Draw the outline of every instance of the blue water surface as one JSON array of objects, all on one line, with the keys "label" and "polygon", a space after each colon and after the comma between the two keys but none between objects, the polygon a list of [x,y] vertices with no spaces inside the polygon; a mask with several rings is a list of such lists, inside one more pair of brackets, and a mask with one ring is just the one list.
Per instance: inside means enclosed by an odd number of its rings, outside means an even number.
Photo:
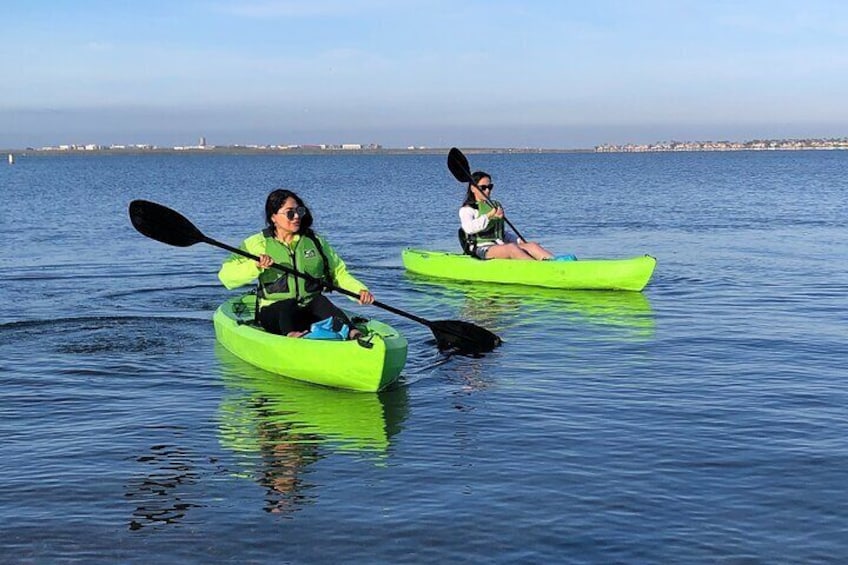
[{"label": "blue water surface", "polygon": [[[581,258],[621,258],[649,253],[659,259],[654,278],[643,293],[566,291],[440,282],[404,273],[399,252],[407,246],[456,251],[457,210],[465,193],[445,167],[445,155],[235,155],[19,156],[14,165],[0,167],[0,289],[0,561],[12,563],[93,562],[356,562],[839,563],[848,558],[848,399],[846,383],[848,152],[645,153],[641,154],[470,154],[471,167],[490,171],[509,218],[526,237]],[[480,358],[442,356],[427,327],[370,306],[352,309],[388,322],[408,336],[409,358],[399,386],[382,394],[358,394],[313,387],[269,375],[242,362],[216,344],[210,317],[230,294],[215,278],[225,252],[205,244],[175,249],[142,237],[129,224],[126,205],[135,198],[155,200],[184,213],[208,236],[234,245],[262,227],[264,197],[276,186],[298,190],[313,210],[319,230],[381,301],[429,319],[466,319],[495,331],[506,341],[497,351]]]}]

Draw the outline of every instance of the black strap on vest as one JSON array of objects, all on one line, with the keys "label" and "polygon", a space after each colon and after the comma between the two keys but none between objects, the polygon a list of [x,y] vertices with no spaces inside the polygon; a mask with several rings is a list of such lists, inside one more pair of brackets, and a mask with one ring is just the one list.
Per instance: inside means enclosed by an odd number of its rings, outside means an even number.
[{"label": "black strap on vest", "polygon": [[329,262],[325,253],[315,233],[311,229],[307,229],[302,235],[312,240],[323,261],[324,276],[321,282],[325,291],[331,292],[332,278],[330,271]]}]

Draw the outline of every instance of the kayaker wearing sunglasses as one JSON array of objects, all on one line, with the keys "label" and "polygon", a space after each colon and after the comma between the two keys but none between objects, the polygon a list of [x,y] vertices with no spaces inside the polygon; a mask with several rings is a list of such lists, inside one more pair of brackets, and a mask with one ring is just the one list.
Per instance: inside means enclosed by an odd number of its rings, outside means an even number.
[{"label": "kayaker wearing sunglasses", "polygon": [[490,198],[494,186],[491,175],[483,171],[477,171],[471,174],[473,182],[469,183],[465,199],[459,211],[461,223],[460,239],[465,239],[463,249],[467,253],[481,259],[493,259],[497,258],[527,260],[549,260],[554,255],[537,243],[524,241],[510,232],[505,232],[504,211],[500,203]]},{"label": "kayaker wearing sunglasses", "polygon": [[[371,304],[375,300],[370,291],[347,271],[345,264],[323,237],[312,231],[313,217],[301,198],[291,190],[277,189],[268,194],[265,206],[266,229],[244,240],[241,249],[260,257],[259,262],[233,254],[223,264],[217,276],[228,289],[237,288],[258,279],[256,319],[266,331],[291,337],[302,337],[313,323],[332,318],[334,331],[339,331],[344,325],[353,328],[351,321],[345,313],[322,294],[324,287],[319,283],[284,273],[271,267],[274,262],[359,294],[359,304]],[[349,338],[356,338],[360,331],[351,329]]]}]

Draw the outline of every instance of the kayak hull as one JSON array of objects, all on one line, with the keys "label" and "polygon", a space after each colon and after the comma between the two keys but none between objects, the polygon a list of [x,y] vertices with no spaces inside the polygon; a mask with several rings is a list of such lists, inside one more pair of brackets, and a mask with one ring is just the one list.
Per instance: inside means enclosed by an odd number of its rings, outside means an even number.
[{"label": "kayak hull", "polygon": [[213,319],[217,340],[231,353],[250,364],[272,373],[298,380],[330,387],[366,392],[376,392],[386,388],[397,380],[405,364],[407,355],[407,340],[391,326],[376,320],[367,320],[357,325],[364,337],[358,340],[318,340],[287,337],[268,333],[253,323],[255,297],[250,294],[229,299],[216,310]]},{"label": "kayak hull", "polygon": [[447,279],[536,286],[551,288],[579,290],[614,290],[641,291],[649,282],[656,264],[656,259],[649,255],[623,259],[594,259],[570,261],[531,261],[500,259],[481,260],[462,254],[406,248],[402,253],[403,264],[408,271],[422,275]]}]

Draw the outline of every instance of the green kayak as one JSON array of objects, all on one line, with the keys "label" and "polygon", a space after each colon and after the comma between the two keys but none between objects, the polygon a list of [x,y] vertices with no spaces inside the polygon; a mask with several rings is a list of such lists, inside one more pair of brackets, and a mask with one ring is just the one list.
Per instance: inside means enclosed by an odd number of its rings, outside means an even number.
[{"label": "green kayak", "polygon": [[354,321],[364,336],[356,340],[339,341],[292,338],[268,333],[253,323],[255,298],[252,294],[230,298],[216,310],[213,319],[217,340],[234,355],[255,366],[270,372],[298,380],[331,387],[369,392],[383,390],[397,379],[406,362],[407,352],[407,340],[391,326],[375,320]]},{"label": "green kayak", "polygon": [[623,259],[596,259],[569,261],[530,261],[499,259],[480,260],[465,254],[409,249],[402,251],[402,262],[408,271],[427,276],[458,280],[527,285],[562,289],[585,290],[617,290],[640,291],[646,286],[652,275],[656,264],[656,259],[649,255]]}]

